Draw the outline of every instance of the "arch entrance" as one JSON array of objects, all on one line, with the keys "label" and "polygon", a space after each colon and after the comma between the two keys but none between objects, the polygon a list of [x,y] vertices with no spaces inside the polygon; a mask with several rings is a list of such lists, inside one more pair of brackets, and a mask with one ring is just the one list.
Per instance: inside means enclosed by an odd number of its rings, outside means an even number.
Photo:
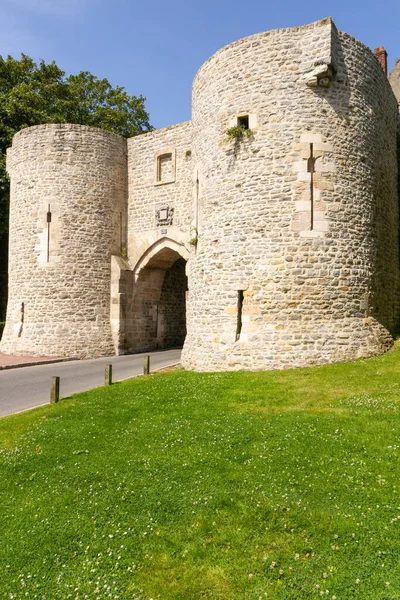
[{"label": "arch entrance", "polygon": [[187,280],[185,271],[187,255],[185,248],[171,241],[168,245],[164,240],[163,244],[158,244],[148,250],[139,261],[134,271],[134,285],[131,309],[129,350],[135,352],[169,348],[183,346],[186,334],[186,302]]}]

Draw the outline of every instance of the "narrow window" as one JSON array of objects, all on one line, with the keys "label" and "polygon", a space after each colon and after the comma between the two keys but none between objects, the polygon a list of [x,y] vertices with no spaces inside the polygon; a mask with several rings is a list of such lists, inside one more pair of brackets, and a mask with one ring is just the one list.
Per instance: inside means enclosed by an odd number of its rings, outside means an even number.
[{"label": "narrow window", "polygon": [[243,302],[244,294],[243,290],[239,290],[238,292],[237,309],[237,320],[236,337],[236,341],[239,340],[242,328],[242,318]]},{"label": "narrow window", "polygon": [[47,218],[47,262],[49,262],[50,244],[50,226],[52,218],[52,216],[50,208],[50,204],[48,205]]},{"label": "narrow window", "polygon": [[167,181],[171,180],[173,175],[172,168],[172,153],[168,153],[159,156],[157,160],[157,182]]},{"label": "narrow window", "polygon": [[237,126],[241,127],[242,129],[247,130],[249,129],[249,115],[243,115],[237,117]]},{"label": "narrow window", "polygon": [[20,321],[20,325],[18,333],[18,337],[21,337],[24,325],[25,307],[24,302],[21,303]]},{"label": "narrow window", "polygon": [[310,155],[307,162],[307,171],[311,174],[310,179],[310,230],[313,230],[314,222],[314,181],[315,165],[316,159],[313,152],[313,145],[314,144],[310,143]]},{"label": "narrow window", "polygon": [[199,177],[199,173],[197,170],[196,177],[196,196],[195,217],[195,223],[196,231],[198,231],[199,221],[199,196],[200,186]]}]

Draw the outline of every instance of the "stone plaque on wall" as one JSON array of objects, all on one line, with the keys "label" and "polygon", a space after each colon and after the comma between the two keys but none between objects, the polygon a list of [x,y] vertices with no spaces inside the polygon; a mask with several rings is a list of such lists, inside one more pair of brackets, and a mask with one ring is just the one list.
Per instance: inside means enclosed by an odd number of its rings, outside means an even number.
[{"label": "stone plaque on wall", "polygon": [[155,218],[156,220],[156,227],[162,227],[171,226],[173,223],[174,208],[172,204],[164,204],[156,206]]}]

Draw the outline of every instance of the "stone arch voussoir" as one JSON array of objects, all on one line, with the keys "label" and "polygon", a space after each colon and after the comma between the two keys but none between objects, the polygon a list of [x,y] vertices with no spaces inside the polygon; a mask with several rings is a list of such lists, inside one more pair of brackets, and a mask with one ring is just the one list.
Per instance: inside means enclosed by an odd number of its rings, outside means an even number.
[{"label": "stone arch voussoir", "polygon": [[167,269],[179,258],[183,258],[186,262],[189,258],[189,252],[183,243],[180,243],[168,237],[165,237],[158,240],[149,247],[142,255],[133,269],[135,281],[136,281],[142,269],[152,266]]}]

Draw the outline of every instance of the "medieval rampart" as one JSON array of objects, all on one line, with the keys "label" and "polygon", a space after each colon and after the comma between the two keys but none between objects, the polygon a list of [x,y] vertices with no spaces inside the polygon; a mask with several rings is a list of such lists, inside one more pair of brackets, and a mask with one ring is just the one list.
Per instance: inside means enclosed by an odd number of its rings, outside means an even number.
[{"label": "medieval rampart", "polygon": [[82,357],[149,350],[184,343],[182,359],[184,367],[197,370],[266,369],[313,365],[376,355],[390,347],[399,316],[398,212],[396,131],[398,116],[398,103],[376,57],[364,45],[338,30],[329,18],[307,26],[261,33],[232,43],[212,56],[198,71],[193,86],[193,120],[127,140],[97,129],[75,125],[47,125],[25,129],[15,136],[6,164],[11,177],[10,288],[7,322],[0,350],[4,352]]},{"label": "medieval rampart", "polygon": [[[193,85],[193,160],[200,172],[198,247],[189,262],[188,334],[183,353],[183,366],[196,369],[260,369],[310,365],[377,354],[389,347],[397,316],[398,290],[398,201],[396,189],[396,132],[397,104],[386,78],[371,51],[346,34],[338,33],[330,18],[305,27],[272,31],[240,40],[215,53],[200,69]],[[228,141],[226,130],[243,121],[245,115],[252,134]]]},{"label": "medieval rampart", "polygon": [[98,129],[76,125],[44,125],[23,130],[14,137],[12,148],[8,155],[7,166],[11,179],[10,246],[10,273],[7,321],[1,345],[2,351],[23,354],[74,356],[93,356],[110,354],[114,351],[110,325],[110,256],[120,252],[120,248],[126,245],[126,199],[127,195],[126,144],[125,139]]}]

